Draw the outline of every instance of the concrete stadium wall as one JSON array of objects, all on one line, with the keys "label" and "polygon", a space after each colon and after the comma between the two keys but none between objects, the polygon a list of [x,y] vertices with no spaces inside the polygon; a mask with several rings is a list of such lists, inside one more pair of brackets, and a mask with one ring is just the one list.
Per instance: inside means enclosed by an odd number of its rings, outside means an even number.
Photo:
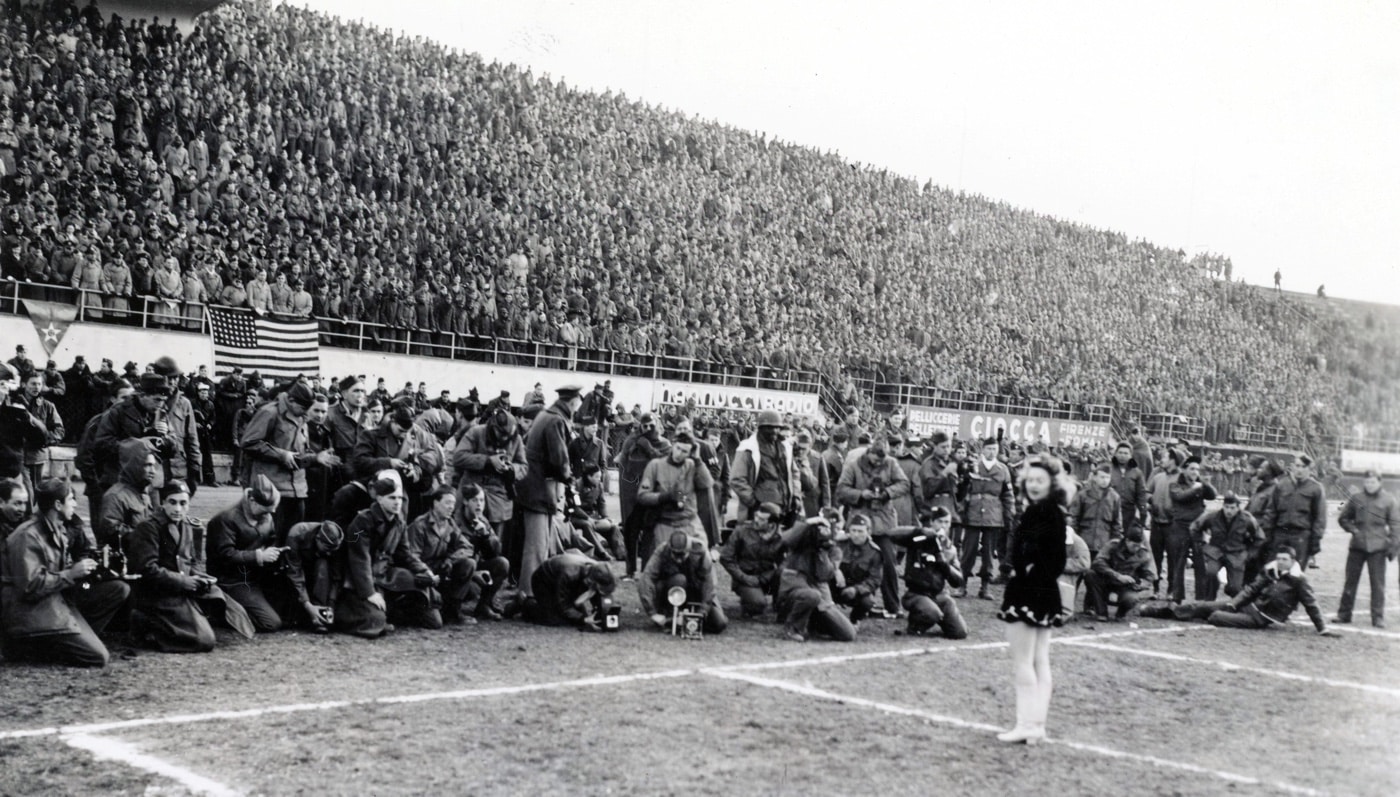
[{"label": "concrete stadium wall", "polygon": [[[560,370],[519,367],[323,347],[320,351],[321,373],[325,378],[364,374],[372,383],[382,377],[393,392],[402,388],[405,382],[426,382],[432,395],[446,388],[458,398],[475,386],[484,402],[506,389],[517,406],[536,382],[541,383],[551,401],[553,388],[574,382],[587,389],[610,378],[616,400],[630,408],[636,403],[649,410],[663,403],[680,403],[691,397],[704,407],[734,406],[749,409],[771,407],[806,415],[819,415],[816,393],[729,388],[701,384]],[[70,326],[51,357],[65,370],[77,355],[83,355],[95,371],[102,358],[111,358],[119,372],[126,361],[136,361],[139,368],[161,356],[171,356],[187,372],[202,364],[213,365],[212,343],[208,335],[132,328],[103,324],[75,323]],[[11,359],[15,345],[25,345],[29,357],[41,366],[47,358],[39,334],[28,317],[0,316],[0,361]]]}]

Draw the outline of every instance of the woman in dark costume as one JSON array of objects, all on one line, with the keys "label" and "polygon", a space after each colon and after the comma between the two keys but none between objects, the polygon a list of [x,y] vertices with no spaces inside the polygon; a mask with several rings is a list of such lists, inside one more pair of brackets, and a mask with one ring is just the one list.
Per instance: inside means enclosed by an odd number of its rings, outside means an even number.
[{"label": "woman in dark costume", "polygon": [[1067,520],[1064,509],[1069,500],[1061,483],[1062,469],[1057,461],[1047,460],[1028,463],[1022,478],[1028,504],[1013,535],[1008,555],[1012,570],[998,617],[1007,623],[1007,637],[1012,661],[1016,700],[1016,725],[997,737],[1005,742],[1034,744],[1044,739],[1052,687],[1049,653],[1052,628],[1063,624],[1061,597],[1057,580],[1065,566]]}]

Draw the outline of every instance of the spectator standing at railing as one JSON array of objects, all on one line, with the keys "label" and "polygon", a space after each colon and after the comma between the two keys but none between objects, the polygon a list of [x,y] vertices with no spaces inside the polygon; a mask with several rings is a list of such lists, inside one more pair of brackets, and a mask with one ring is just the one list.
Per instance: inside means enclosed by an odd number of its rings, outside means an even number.
[{"label": "spectator standing at railing", "polygon": [[94,320],[102,318],[100,293],[103,289],[103,267],[98,248],[93,246],[74,273],[71,282],[72,287],[79,291],[78,298],[80,312],[86,311],[86,317]]},{"label": "spectator standing at railing", "polygon": [[197,273],[192,270],[187,270],[184,275],[182,296],[184,303],[184,326],[187,331],[197,332],[201,331],[204,314],[204,309],[202,305],[208,302],[209,298],[205,293],[204,286]]},{"label": "spectator standing at railing", "polygon": [[267,281],[267,271],[259,266],[256,270],[254,280],[247,285],[247,305],[260,315],[265,315],[271,310],[272,290]]}]

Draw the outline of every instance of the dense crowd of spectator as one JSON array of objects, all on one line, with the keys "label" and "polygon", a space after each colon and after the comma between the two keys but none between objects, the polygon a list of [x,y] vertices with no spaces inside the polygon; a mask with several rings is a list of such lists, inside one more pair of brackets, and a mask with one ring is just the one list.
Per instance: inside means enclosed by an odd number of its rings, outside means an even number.
[{"label": "dense crowd of spectator", "polygon": [[61,0],[27,6],[8,0],[0,35],[0,167],[7,197],[0,268],[8,279],[97,290],[105,309],[123,310],[129,296],[242,305],[269,312],[369,321],[400,327],[815,370],[839,381],[842,368],[925,385],[1079,403],[1095,402],[1322,433],[1360,419],[1382,427],[1400,425],[1393,388],[1400,376],[1400,338],[1382,321],[1307,307],[1229,281],[1231,265],[1221,257],[1197,257],[850,163],[840,157],[642,104],[619,93],[582,93],[547,77],[383,30],[265,1],[230,3],[202,16],[187,36],[171,25],[119,19]]}]

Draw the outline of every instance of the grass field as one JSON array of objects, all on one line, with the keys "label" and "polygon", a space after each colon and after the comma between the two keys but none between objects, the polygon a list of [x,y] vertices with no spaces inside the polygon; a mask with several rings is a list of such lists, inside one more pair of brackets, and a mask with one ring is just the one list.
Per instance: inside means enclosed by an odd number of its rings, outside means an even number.
[{"label": "grass field", "polygon": [[[1318,638],[1307,625],[1254,633],[1156,621],[1072,625],[1058,633],[1051,653],[1057,682],[1048,745],[1004,746],[993,737],[1012,720],[1011,685],[996,604],[973,599],[961,603],[972,634],[962,642],[896,637],[897,621],[868,620],[855,644],[787,642],[773,622],[733,622],[725,635],[687,643],[648,629],[630,584],[623,584],[624,630],[606,637],[508,622],[433,631],[402,630],[378,642],[291,632],[226,643],[210,655],[180,656],[123,650],[104,672],[0,664],[0,794],[72,793],[175,794],[877,794],[1398,794],[1400,786],[1400,633],[1366,626],[1364,585],[1358,624],[1338,638]],[[1323,569],[1310,572],[1327,614],[1335,611],[1346,537],[1332,533],[1325,542]],[[233,490],[213,490],[195,498],[201,517],[232,499]],[[738,609],[722,576],[727,608]]]}]

